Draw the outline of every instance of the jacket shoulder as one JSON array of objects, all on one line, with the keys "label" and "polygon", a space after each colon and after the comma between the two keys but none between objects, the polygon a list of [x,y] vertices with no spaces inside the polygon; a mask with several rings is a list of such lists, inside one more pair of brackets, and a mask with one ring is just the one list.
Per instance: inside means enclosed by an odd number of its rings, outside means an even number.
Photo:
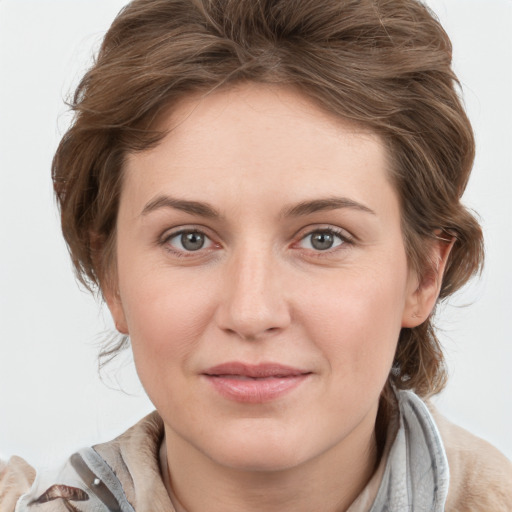
[{"label": "jacket shoulder", "polygon": [[512,510],[512,463],[491,444],[449,421],[441,415],[429,404],[430,408],[439,430],[447,455],[450,473],[450,482],[446,507],[446,512],[465,511],[483,511],[503,512]]},{"label": "jacket shoulder", "polygon": [[35,479],[36,474],[35,470],[20,457],[14,456],[7,462],[0,460],[0,510],[3,512],[10,512],[14,511],[17,502],[21,495],[25,494],[31,487]]}]

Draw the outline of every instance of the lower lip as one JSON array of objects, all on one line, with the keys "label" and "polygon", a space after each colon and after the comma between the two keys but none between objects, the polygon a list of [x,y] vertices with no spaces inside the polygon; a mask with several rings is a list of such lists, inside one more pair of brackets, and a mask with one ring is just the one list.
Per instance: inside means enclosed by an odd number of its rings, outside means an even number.
[{"label": "lower lip", "polygon": [[275,377],[251,379],[221,376],[205,376],[208,381],[214,388],[218,392],[224,397],[234,401],[245,403],[261,403],[271,401],[281,397],[295,389],[302,383],[309,378],[310,374],[303,374],[286,377]]}]

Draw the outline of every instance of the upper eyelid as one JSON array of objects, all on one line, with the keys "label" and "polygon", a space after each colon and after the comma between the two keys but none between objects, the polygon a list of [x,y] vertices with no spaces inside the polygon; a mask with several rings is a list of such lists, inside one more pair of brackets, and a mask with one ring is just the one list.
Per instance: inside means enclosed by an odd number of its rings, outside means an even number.
[{"label": "upper eyelid", "polygon": [[307,240],[307,239],[311,237],[316,233],[320,232],[321,233],[327,233],[333,236],[334,239],[338,239],[339,243],[328,249],[321,252],[327,252],[331,250],[335,250],[342,245],[351,244],[353,239],[341,233],[331,229],[329,230],[319,230],[313,231],[300,238],[298,242],[300,244]]},{"label": "upper eyelid", "polygon": [[[353,248],[356,244],[357,240],[351,233],[344,229],[337,226],[329,225],[322,225],[324,226],[309,227],[301,230],[295,235],[290,247],[301,252],[309,257],[324,258],[334,257],[345,253],[349,248]],[[340,238],[341,243],[328,249],[322,250],[300,247],[300,244],[309,236],[317,232],[329,232]]]},{"label": "upper eyelid", "polygon": [[355,241],[356,237],[346,229],[337,226],[329,225],[318,225],[316,226],[308,226],[303,228],[297,232],[294,238],[298,238],[300,240],[316,232],[329,232],[333,233],[343,239],[349,241]]},{"label": "upper eyelid", "polygon": [[186,225],[177,227],[165,229],[159,237],[160,240],[167,240],[174,237],[184,233],[191,232],[195,232],[200,233],[211,239],[213,238],[211,234],[211,230],[203,226],[191,225]]},{"label": "upper eyelid", "polygon": [[[176,257],[192,259],[191,261],[195,261],[195,259],[200,258],[212,253],[212,251],[219,247],[219,244],[209,235],[203,229],[182,227],[184,228],[167,229],[157,240],[157,246],[161,247],[168,253]],[[207,241],[208,246],[195,250],[188,250],[184,248],[177,247],[170,243],[170,241],[178,237],[184,233],[195,233],[201,233]]]},{"label": "upper eyelid", "polygon": [[[170,241],[175,238],[185,233],[194,233],[194,232],[202,234],[212,246],[216,246],[220,245],[215,239],[215,237],[209,234],[207,229],[204,228],[183,226],[182,227],[170,228],[164,231],[156,240],[157,245],[162,246],[170,246]],[[168,248],[168,250],[177,253],[182,253],[199,254],[206,250],[211,250],[213,247],[208,247],[202,248],[196,251],[188,251],[185,249],[180,249],[176,247]]]}]

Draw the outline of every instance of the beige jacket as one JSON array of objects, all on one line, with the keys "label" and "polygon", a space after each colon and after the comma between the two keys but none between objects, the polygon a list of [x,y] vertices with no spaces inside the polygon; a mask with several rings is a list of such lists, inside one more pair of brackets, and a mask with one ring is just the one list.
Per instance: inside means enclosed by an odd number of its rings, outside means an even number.
[{"label": "beige jacket", "polygon": [[[86,463],[81,470],[80,456],[63,468],[58,476],[52,475],[47,478],[40,476],[30,491],[35,478],[35,471],[19,457],[12,457],[7,464],[0,464],[0,511],[5,512],[87,510],[134,510],[138,512],[170,512],[174,510],[162,479],[158,456],[163,437],[163,425],[161,419],[155,411],[116,439],[81,454]],[[395,449],[403,426],[388,441],[379,467],[366,487],[350,508],[349,512],[430,510],[491,512],[512,511],[512,463],[487,442],[450,423],[433,410],[431,415],[426,411],[427,422],[431,418],[435,419],[434,434],[439,430],[444,448],[428,466],[435,466],[443,474],[443,457],[447,458],[450,476],[446,480],[448,495],[443,497],[443,477],[434,483],[432,494],[439,492],[445,506],[426,506],[424,502],[406,502],[382,499],[384,487],[401,486],[406,487],[406,476],[396,482],[386,483],[386,475],[396,453]],[[90,459],[90,453],[107,467],[109,474],[102,473],[102,482],[88,468],[94,469],[97,461]],[[71,465],[80,475],[80,483],[75,484],[69,477]],[[115,497],[109,490],[117,487]],[[399,488],[398,497],[406,491]],[[413,401],[417,407],[419,401],[417,397]],[[24,499],[19,499],[24,493],[29,493]],[[421,423],[421,430],[425,430],[425,423]],[[400,422],[411,423],[409,418]],[[379,497],[384,505],[378,506]],[[420,468],[420,473],[424,473],[424,468]]]}]

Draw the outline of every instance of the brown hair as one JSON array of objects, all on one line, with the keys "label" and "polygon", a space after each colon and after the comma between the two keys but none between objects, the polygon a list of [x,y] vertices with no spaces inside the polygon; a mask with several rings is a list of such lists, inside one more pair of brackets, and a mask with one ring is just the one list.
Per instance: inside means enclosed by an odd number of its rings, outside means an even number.
[{"label": "brown hair", "polygon": [[[431,271],[425,248],[437,236],[456,237],[443,280],[440,299],[452,294],[480,269],[483,259],[482,233],[476,220],[460,203],[474,159],[474,137],[457,92],[458,82],[451,68],[451,42],[432,12],[417,0],[134,0],[120,12],[106,35],[95,63],[79,84],[72,103],[76,118],[60,143],[53,162],[53,180],[62,215],[62,228],[78,277],[89,289],[105,281],[113,271],[116,224],[124,157],[129,152],[144,150],[157,143],[163,135],[153,130],[155,118],[192,92],[207,92],[227,84],[244,81],[289,85],[299,89],[328,111],[378,132],[389,148],[391,175],[401,200],[403,232],[409,262],[420,274]],[[417,327],[402,330],[389,382],[402,389],[413,389],[423,396],[439,391],[445,383],[443,356],[430,319]]]}]

